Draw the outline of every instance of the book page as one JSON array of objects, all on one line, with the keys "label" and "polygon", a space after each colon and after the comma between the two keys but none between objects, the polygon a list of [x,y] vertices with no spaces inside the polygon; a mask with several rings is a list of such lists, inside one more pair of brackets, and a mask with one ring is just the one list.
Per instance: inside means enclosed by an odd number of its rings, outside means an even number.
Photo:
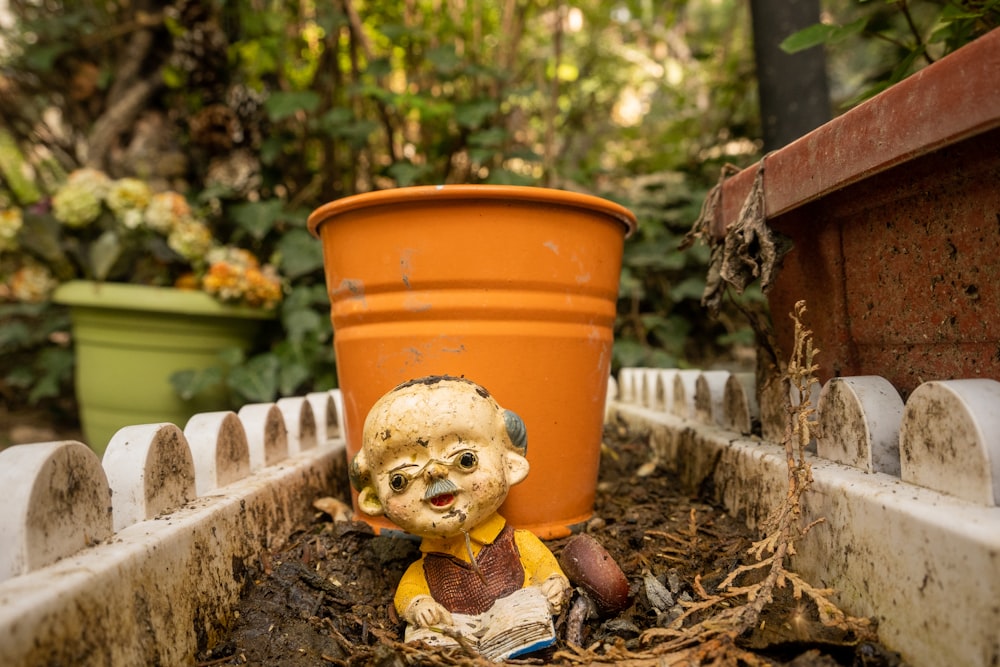
[{"label": "book page", "polygon": [[484,656],[495,660],[499,660],[535,650],[552,644],[555,640],[555,632],[546,597],[538,587],[530,586],[498,600],[490,609],[482,615],[479,636],[479,650]]},{"label": "book page", "polygon": [[[547,600],[539,588],[531,585],[496,601],[492,607],[480,616],[452,613],[453,625],[485,658],[497,661],[543,648],[555,643],[555,632]],[[407,625],[404,642],[423,641],[432,646],[456,646],[458,642],[442,632],[440,628],[417,628]]]}]

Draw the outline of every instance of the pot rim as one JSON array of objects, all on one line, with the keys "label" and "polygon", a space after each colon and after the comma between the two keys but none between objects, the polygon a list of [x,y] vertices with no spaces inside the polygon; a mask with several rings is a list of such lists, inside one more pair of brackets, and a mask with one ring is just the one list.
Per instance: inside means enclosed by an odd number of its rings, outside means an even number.
[{"label": "pot rim", "polygon": [[244,319],[272,319],[276,311],[242,305],[226,304],[201,291],[130,283],[101,282],[86,280],[71,280],[57,287],[52,296],[52,302],[72,307],[101,308],[115,310],[142,310],[151,312],[228,317]]},{"label": "pot rim", "polygon": [[628,238],[637,228],[637,216],[624,206],[598,196],[544,187],[477,184],[450,184],[401,187],[353,195],[329,202],[316,209],[308,218],[308,230],[318,238],[320,225],[337,215],[364,208],[401,203],[428,202],[436,200],[451,201],[479,199],[490,200],[513,200],[579,208],[605,214],[623,224],[625,229],[624,238]]}]

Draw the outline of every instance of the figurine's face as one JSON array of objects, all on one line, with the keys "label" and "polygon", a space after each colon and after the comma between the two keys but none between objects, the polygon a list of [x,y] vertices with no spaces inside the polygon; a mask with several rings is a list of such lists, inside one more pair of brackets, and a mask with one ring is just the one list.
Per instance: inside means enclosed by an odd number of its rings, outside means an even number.
[{"label": "figurine's face", "polygon": [[[397,390],[375,405],[366,423],[364,456],[371,480],[371,488],[359,496],[359,507],[371,514],[384,514],[403,529],[419,536],[449,537],[470,530],[493,514],[503,502],[511,485],[521,481],[527,473],[528,461],[511,449],[505,428],[502,411],[493,400],[479,395],[466,383],[416,385]],[[378,499],[370,497],[373,490]]]}]

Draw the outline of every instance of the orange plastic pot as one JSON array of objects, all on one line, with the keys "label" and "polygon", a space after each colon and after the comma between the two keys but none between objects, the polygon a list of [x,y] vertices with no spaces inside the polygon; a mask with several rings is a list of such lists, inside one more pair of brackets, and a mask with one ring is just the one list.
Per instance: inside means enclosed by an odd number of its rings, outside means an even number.
[{"label": "orange plastic pot", "polygon": [[[527,425],[530,475],[512,490],[501,511],[512,525],[529,529],[544,538],[564,536],[592,515],[600,455],[603,412],[612,353],[613,331],[624,238],[634,230],[637,221],[629,210],[598,197],[541,188],[479,185],[451,185],[404,188],[370,193],[334,201],[319,208],[309,217],[309,229],[321,239],[331,311],[349,457],[358,451],[365,417],[377,398],[403,381],[432,374],[462,375],[485,386],[502,405],[521,415]],[[393,524],[365,517],[380,530]]]}]

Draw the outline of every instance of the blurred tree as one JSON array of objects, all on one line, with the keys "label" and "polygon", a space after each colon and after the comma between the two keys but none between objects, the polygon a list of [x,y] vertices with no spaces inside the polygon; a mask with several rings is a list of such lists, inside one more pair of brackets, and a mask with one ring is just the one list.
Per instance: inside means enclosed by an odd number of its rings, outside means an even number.
[{"label": "blurred tree", "polygon": [[751,0],[755,56],[760,100],[764,147],[765,151],[775,150],[802,136],[830,119],[831,112],[824,51],[817,47],[792,54],[785,52],[779,47],[783,40],[795,32],[818,22],[820,14],[819,0]]}]

